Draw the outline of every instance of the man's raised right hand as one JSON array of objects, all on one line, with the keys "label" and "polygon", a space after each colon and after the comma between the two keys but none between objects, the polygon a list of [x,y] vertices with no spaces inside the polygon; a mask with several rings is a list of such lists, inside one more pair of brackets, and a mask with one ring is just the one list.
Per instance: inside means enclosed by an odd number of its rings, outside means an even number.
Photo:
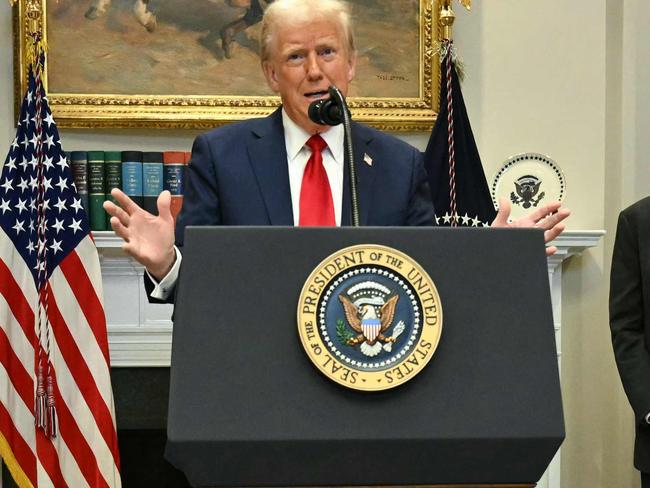
[{"label": "man's raised right hand", "polygon": [[110,224],[115,233],[125,241],[121,248],[144,266],[155,279],[160,280],[170,271],[176,259],[176,254],[174,248],[174,221],[170,210],[171,194],[167,191],[163,191],[157,199],[158,217],[144,210],[119,189],[115,188],[110,191],[119,206],[110,201],[105,201],[103,207],[110,216]]}]

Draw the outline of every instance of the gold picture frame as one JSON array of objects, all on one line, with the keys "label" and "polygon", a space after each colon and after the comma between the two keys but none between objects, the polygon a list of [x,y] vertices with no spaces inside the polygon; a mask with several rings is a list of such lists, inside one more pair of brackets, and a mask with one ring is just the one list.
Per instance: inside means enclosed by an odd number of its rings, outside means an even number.
[{"label": "gold picture frame", "polygon": [[[143,0],[111,0],[70,0],[18,0],[14,10],[14,76],[16,114],[27,83],[29,32],[37,25],[47,46],[44,80],[50,106],[60,128],[209,128],[239,120],[268,115],[279,105],[279,98],[271,94],[263,80],[256,53],[255,25],[235,35],[230,58],[225,56],[223,32],[228,25],[249,12],[229,0],[177,0],[160,4],[153,33],[136,19],[134,5]],[[348,100],[354,119],[384,130],[395,131],[429,130],[434,123],[439,103],[439,71],[438,66],[439,0],[351,0],[358,50],[357,75],[350,88]],[[99,2],[108,3],[102,17],[90,19],[91,7]],[[389,15],[392,8],[399,8],[400,15]]]}]

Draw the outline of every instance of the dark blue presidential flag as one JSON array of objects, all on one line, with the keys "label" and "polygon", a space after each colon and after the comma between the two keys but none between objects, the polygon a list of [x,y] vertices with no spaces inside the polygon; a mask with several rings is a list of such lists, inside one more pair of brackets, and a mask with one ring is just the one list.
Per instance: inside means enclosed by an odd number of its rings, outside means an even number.
[{"label": "dark blue presidential flag", "polygon": [[110,364],[99,260],[82,203],[74,185],[70,166],[62,149],[56,124],[49,108],[41,77],[43,59],[42,55],[33,73],[30,69],[27,91],[23,100],[16,133],[0,173],[0,385],[0,455],[18,486],[120,486],[119,458],[110,375]]},{"label": "dark blue presidential flag", "polygon": [[424,155],[424,162],[429,178],[429,183],[436,214],[436,224],[446,226],[489,226],[496,215],[484,172],[465,106],[453,57],[453,42],[445,40],[442,45],[441,68],[440,110]]}]

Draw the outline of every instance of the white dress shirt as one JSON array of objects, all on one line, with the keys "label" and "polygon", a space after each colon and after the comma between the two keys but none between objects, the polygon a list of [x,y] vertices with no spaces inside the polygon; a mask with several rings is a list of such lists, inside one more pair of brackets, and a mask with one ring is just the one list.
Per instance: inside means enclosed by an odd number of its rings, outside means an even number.
[{"label": "white dress shirt", "polygon": [[[294,225],[298,225],[299,219],[300,197],[303,174],[311,153],[306,144],[311,135],[295,123],[282,108],[282,116],[290,186]],[[334,208],[336,225],[341,226],[344,167],[344,129],[342,125],[332,127],[320,134],[327,144],[327,148],[322,153],[324,167],[327,174],[331,189]],[[151,294],[153,298],[164,300],[168,297],[173,289],[178,277],[182,255],[175,246],[176,260],[172,268],[166,276],[159,282],[147,272],[155,286]]]},{"label": "white dress shirt", "polygon": [[[298,225],[299,219],[300,196],[303,174],[311,153],[310,149],[305,145],[312,135],[292,121],[283,109],[282,115],[288,164],[294,225]],[[327,148],[322,152],[323,164],[329,180],[333,201],[336,225],[341,226],[344,162],[344,130],[342,125],[337,125],[320,134],[327,144]]]}]

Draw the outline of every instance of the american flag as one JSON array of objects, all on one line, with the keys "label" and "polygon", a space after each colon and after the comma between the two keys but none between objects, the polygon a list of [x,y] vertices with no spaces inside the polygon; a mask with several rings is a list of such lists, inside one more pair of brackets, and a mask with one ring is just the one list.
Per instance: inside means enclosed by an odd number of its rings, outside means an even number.
[{"label": "american flag", "polygon": [[107,335],[99,260],[89,227],[88,219],[74,185],[70,168],[60,144],[58,130],[49,108],[40,75],[42,56],[33,75],[30,71],[28,88],[23,101],[17,131],[0,174],[0,453],[18,486],[120,487],[119,457],[111,383]]}]

